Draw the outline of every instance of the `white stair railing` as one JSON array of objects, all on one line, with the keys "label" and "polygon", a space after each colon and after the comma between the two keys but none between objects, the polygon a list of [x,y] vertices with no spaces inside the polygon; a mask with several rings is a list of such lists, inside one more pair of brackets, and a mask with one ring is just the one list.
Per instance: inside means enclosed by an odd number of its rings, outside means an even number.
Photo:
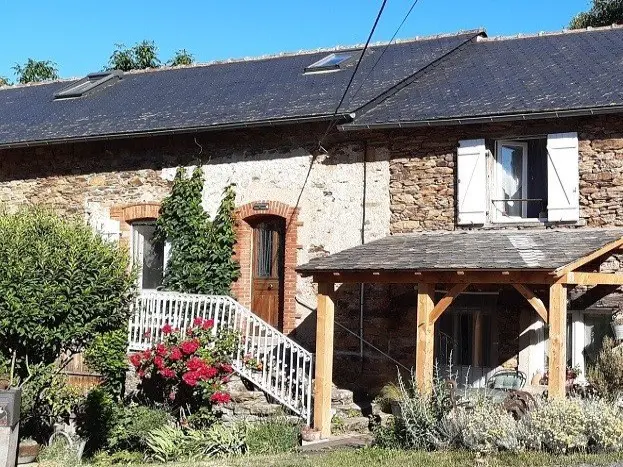
[{"label": "white stair railing", "polygon": [[[237,373],[250,381],[277,401],[305,420],[309,426],[311,419],[313,360],[312,354],[230,297],[155,291],[145,291],[138,296],[133,307],[133,314],[129,324],[129,351],[144,350],[163,340],[162,327],[166,324],[181,330],[183,335],[197,317],[214,320],[214,332],[224,329],[235,331],[239,337],[236,355],[232,356],[232,366]],[[249,361],[257,362],[257,365],[248,365]]]}]

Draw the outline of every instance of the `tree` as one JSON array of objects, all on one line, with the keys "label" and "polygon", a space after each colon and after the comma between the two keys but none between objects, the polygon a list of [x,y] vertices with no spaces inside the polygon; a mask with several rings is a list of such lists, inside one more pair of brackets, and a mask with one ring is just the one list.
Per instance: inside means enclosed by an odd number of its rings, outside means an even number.
[{"label": "tree", "polygon": [[158,68],[161,63],[158,57],[158,49],[153,41],[145,40],[136,44],[131,48],[127,48],[122,44],[115,44],[116,48],[109,60],[108,67],[109,71],[114,69],[124,71],[137,70],[151,68]]},{"label": "tree", "polygon": [[54,62],[47,60],[43,60],[39,61],[29,58],[24,65],[16,64],[12,68],[14,71],[19,83],[23,84],[33,82],[38,82],[50,80],[54,80],[59,78],[57,66]]},{"label": "tree", "polygon": [[174,56],[169,62],[169,66],[186,66],[194,64],[194,56],[185,49],[181,49],[176,52]]},{"label": "tree", "polygon": [[576,29],[590,27],[608,26],[614,24],[619,24],[623,23],[623,0],[592,0],[592,6],[588,11],[580,13],[573,18],[570,23],[570,29]]},{"label": "tree", "polygon": [[187,293],[197,293],[223,295],[229,294],[232,282],[239,276],[239,265],[233,258],[235,241],[234,218],[234,206],[235,194],[231,185],[225,189],[224,196],[213,223],[202,206],[203,172],[198,166],[189,178],[185,177],[185,168],[179,168],[176,174],[171,193],[162,203],[159,217],[157,221],[156,237],[162,242],[166,241],[170,243],[170,254],[164,278],[164,289]]},{"label": "tree", "polygon": [[80,351],[102,333],[125,328],[131,312],[130,307],[134,297],[135,275],[129,267],[129,255],[119,247],[97,235],[83,221],[63,219],[52,213],[35,209],[30,209],[11,214],[0,214],[0,235],[3,240],[0,244],[0,355],[17,357],[20,378],[27,374],[26,365],[51,364],[63,353],[72,354]]},{"label": "tree", "polygon": [[3,86],[10,86],[11,84],[8,79],[2,76],[0,76],[0,87]]}]

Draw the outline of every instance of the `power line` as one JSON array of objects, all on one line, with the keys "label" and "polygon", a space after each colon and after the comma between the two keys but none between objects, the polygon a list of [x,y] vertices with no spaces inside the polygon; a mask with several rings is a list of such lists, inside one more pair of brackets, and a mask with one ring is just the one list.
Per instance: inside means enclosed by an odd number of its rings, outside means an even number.
[{"label": "power line", "polygon": [[357,95],[362,88],[364,83],[369,77],[380,61],[388,48],[392,43],[407,20],[419,0],[414,0],[414,1],[404,17],[400,24],[387,44],[386,44],[378,58],[372,67],[368,72],[362,81],[357,89],[350,98],[353,99]]},{"label": "power line", "polygon": [[345,99],[349,89],[353,81],[374,33],[388,0],[383,0],[382,4],[377,15],[364,47],[342,96],[336,108],[325,132],[319,142],[320,146],[333,127],[338,112]]}]

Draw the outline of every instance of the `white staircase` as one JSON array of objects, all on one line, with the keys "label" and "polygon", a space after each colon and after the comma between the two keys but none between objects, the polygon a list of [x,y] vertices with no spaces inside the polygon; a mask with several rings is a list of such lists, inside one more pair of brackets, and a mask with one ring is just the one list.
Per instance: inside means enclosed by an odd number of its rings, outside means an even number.
[{"label": "white staircase", "polygon": [[[234,370],[277,401],[310,424],[311,416],[313,364],[313,355],[309,352],[230,297],[205,295],[185,294],[174,292],[147,291],[140,294],[136,300],[129,326],[129,351],[144,350],[161,341],[163,337],[161,329],[167,323],[173,327],[185,330],[192,325],[195,318],[200,317],[214,320],[214,333],[224,328],[236,332],[239,340],[236,355],[232,355]],[[261,369],[254,369],[244,363],[246,358],[261,363]]]}]

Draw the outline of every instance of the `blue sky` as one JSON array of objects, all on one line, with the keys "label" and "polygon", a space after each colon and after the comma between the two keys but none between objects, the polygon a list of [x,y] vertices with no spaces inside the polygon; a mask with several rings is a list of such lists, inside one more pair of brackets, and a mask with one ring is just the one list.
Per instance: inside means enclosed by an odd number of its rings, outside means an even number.
[{"label": "blue sky", "polygon": [[[227,58],[234,58],[364,42],[382,0],[149,0],[106,0],[102,1],[74,0],[0,0],[0,76],[14,78],[11,68],[16,62],[23,63],[28,58],[55,60],[62,77],[80,76],[101,69],[106,63],[116,43],[131,45],[143,39],[153,39],[158,45],[161,59],[169,59],[177,49],[186,48],[201,62]],[[588,0],[420,0],[410,18],[399,34],[400,38],[451,32],[485,26],[489,35],[500,35],[561,30],[574,14],[588,8]],[[411,4],[411,0],[389,0],[374,39],[378,41],[390,38]]]}]

